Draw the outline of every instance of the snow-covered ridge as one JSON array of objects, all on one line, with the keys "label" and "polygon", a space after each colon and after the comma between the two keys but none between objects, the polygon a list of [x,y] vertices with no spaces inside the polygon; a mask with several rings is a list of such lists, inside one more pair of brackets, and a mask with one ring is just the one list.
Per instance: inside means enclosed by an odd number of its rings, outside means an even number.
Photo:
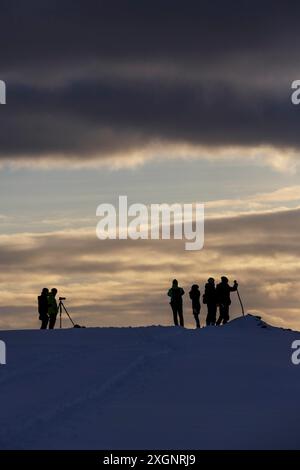
[{"label": "snow-covered ridge", "polygon": [[249,316],[239,318],[222,327],[210,327],[197,330],[186,330],[179,327],[102,328],[43,331],[0,331],[0,339],[7,343],[7,364],[0,367],[1,409],[0,448],[47,449],[185,449],[300,448],[297,432],[299,422],[300,368],[291,363],[291,343],[300,337],[300,333],[269,326],[257,317]]}]

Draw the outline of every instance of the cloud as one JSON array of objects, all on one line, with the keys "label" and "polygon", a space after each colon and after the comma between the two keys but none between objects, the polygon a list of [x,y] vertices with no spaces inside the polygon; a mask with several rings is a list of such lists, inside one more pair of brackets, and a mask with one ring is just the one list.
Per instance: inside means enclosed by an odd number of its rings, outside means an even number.
[{"label": "cloud", "polygon": [[[67,297],[67,302],[76,320],[92,326],[156,324],[169,324],[171,318],[166,291],[172,279],[176,276],[187,292],[190,286],[196,281],[202,288],[207,278],[212,275],[218,279],[224,273],[232,280],[236,278],[240,281],[240,287],[247,311],[263,314],[264,318],[279,325],[299,327],[297,314],[300,271],[298,234],[300,227],[300,209],[274,213],[251,215],[220,219],[207,220],[205,248],[198,252],[185,252],[182,241],[141,241],[123,240],[99,241],[91,230],[67,231],[39,234],[0,235],[0,255],[2,261],[0,303],[1,326],[6,326],[9,319],[11,325],[22,327],[36,327],[38,322],[36,314],[36,296],[44,286],[58,286],[60,293]],[[187,325],[193,325],[188,296],[186,294],[185,305]],[[232,316],[240,315],[240,308],[237,299],[233,294]],[[205,317],[205,308],[202,309],[202,322]]]},{"label": "cloud", "polygon": [[[79,0],[44,1],[30,0],[24,2],[4,0],[1,5],[1,78],[7,82],[7,105],[1,107],[1,134],[0,167],[6,165],[48,168],[54,166],[79,168],[86,166],[133,167],[151,159],[196,159],[268,166],[281,171],[297,171],[299,163],[299,108],[290,104],[291,82],[298,78],[299,3],[293,1],[285,5],[276,1],[207,2],[169,0],[163,1],[91,1],[87,3]],[[1,274],[0,317],[2,326],[37,327],[36,297],[43,285],[58,286],[67,297],[72,313],[90,325],[169,323],[171,315],[165,292],[175,274],[186,289],[194,282],[202,284],[212,273],[217,277],[224,273],[241,280],[241,291],[248,310],[259,313],[278,324],[297,326],[299,279],[299,186],[240,200],[215,201],[208,203],[205,248],[202,252],[186,253],[182,242],[156,241],[99,242],[93,229],[67,230],[70,226],[66,220],[61,231],[40,234],[24,233],[0,237]],[[188,325],[192,325],[189,300],[186,294],[185,305]],[[11,229],[15,227],[13,217],[5,218],[2,222]],[[241,312],[233,295],[233,316]],[[77,225],[90,224],[79,220]]]},{"label": "cloud", "polygon": [[[2,107],[1,133],[2,137],[0,158],[4,163],[17,161],[18,165],[34,161],[43,166],[71,163],[76,166],[103,164],[119,167],[139,164],[150,158],[207,158],[213,160],[220,157],[260,161],[282,170],[294,167],[299,159],[299,109],[290,102],[290,85],[298,73],[295,46],[300,38],[296,19],[299,5],[285,6],[277,2],[254,2],[228,3],[190,2],[188,6],[179,1],[153,2],[91,1],[88,5],[80,1],[43,2],[43,6],[32,0],[25,4],[4,2],[0,40],[3,45],[2,72],[8,86],[7,106]],[[270,20],[269,7],[273,12]]]},{"label": "cloud", "polygon": [[218,200],[209,201],[205,203],[205,209],[206,217],[212,218],[221,217],[221,218],[253,214],[255,215],[281,211],[293,209],[298,209],[300,205],[300,186],[294,185],[295,186],[283,187],[272,192],[255,194],[247,197],[241,198]]}]

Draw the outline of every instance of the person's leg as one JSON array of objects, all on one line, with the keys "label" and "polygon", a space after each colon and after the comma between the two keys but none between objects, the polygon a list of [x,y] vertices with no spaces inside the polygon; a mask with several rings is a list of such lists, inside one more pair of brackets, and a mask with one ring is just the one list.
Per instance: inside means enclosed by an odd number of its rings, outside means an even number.
[{"label": "person's leg", "polygon": [[224,307],[223,320],[223,324],[226,324],[229,320],[229,305],[225,305]]},{"label": "person's leg", "polygon": [[50,315],[49,325],[49,329],[54,329],[54,328],[56,321],[56,317],[57,316],[53,315],[51,317]]},{"label": "person's leg", "polygon": [[183,309],[183,307],[181,303],[179,306],[178,304],[177,310],[179,318],[180,324],[180,326],[184,327]]},{"label": "person's leg", "polygon": [[227,307],[226,305],[222,305],[221,307],[220,305],[220,312],[222,319],[222,324],[224,325],[226,322],[226,311]]},{"label": "person's leg", "polygon": [[171,304],[172,311],[173,313],[173,317],[174,325],[177,326],[178,326],[177,310],[177,307],[173,304]]},{"label": "person's leg", "polygon": [[46,316],[42,318],[41,329],[47,329],[49,319],[48,316]]},{"label": "person's leg", "polygon": [[218,326],[222,323],[223,319],[223,305],[220,305],[219,308],[219,317],[216,323],[217,327]]},{"label": "person's leg", "polygon": [[216,304],[212,304],[211,307],[211,325],[214,325],[215,327],[216,321],[217,310],[217,306]]},{"label": "person's leg", "polygon": [[210,324],[210,308],[208,304],[207,306],[207,310],[206,325],[209,326]]},{"label": "person's leg", "polygon": [[207,314],[206,323],[208,326],[211,325],[215,325],[216,321],[216,306],[213,304],[208,304],[207,307]]},{"label": "person's leg", "polygon": [[193,313],[195,320],[196,324],[196,328],[200,328],[199,313],[195,308],[193,311]]},{"label": "person's leg", "polygon": [[196,319],[196,324],[197,328],[200,328],[200,317],[199,319],[200,311],[200,305],[198,305],[196,309],[196,316],[195,321]]}]

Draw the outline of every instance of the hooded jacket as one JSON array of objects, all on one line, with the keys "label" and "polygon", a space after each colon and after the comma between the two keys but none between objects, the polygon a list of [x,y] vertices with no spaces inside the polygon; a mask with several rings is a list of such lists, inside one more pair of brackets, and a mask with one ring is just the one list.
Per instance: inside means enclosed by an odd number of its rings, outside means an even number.
[{"label": "hooded jacket", "polygon": [[177,286],[179,287],[171,287],[168,292],[168,296],[171,297],[171,304],[181,304],[182,302],[182,296],[184,295],[184,291],[181,287]]},{"label": "hooded jacket", "polygon": [[48,315],[51,316],[57,315],[58,311],[58,309],[57,302],[55,297],[51,292],[48,296]]},{"label": "hooded jacket", "polygon": [[205,286],[205,292],[203,296],[203,302],[206,304],[217,304],[216,288],[214,284],[208,283],[206,283]]},{"label": "hooded jacket", "polygon": [[192,301],[192,306],[196,308],[200,308],[200,292],[199,288],[194,288],[192,287],[189,293],[189,296]]},{"label": "hooded jacket", "polygon": [[216,290],[217,299],[217,303],[223,305],[229,305],[231,304],[230,293],[237,290],[238,285],[236,284],[232,287],[227,283],[222,282],[217,285]]}]

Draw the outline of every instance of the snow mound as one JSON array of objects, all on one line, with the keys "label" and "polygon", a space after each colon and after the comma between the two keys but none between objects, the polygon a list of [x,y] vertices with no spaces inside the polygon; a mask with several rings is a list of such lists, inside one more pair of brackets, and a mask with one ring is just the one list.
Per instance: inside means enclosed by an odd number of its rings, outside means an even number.
[{"label": "snow mound", "polygon": [[300,337],[300,333],[270,327],[258,317],[248,315],[237,319],[222,327],[209,327],[198,330],[189,330],[178,327],[102,328],[43,331],[6,331],[0,333],[0,339],[5,341],[7,346],[7,365],[0,366],[1,410],[0,449],[299,449],[300,445],[298,434],[300,383],[300,368],[291,363],[291,343]]}]

